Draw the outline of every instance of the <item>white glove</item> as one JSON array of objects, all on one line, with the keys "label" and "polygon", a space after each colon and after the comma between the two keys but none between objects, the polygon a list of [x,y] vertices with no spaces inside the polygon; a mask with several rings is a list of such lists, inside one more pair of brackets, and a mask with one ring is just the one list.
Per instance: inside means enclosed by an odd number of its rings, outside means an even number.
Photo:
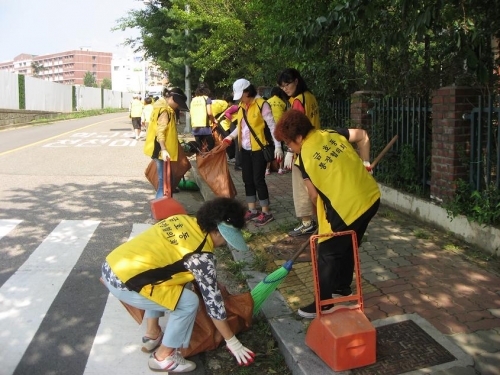
[{"label": "white glove", "polygon": [[278,163],[279,164],[283,158],[283,151],[281,147],[281,145],[277,146],[279,147],[275,147],[275,149],[274,156]]},{"label": "white glove", "polygon": [[162,160],[165,161],[170,158],[170,156],[167,150],[162,150],[161,152],[162,156]]},{"label": "white glove", "polygon": [[287,152],[287,153],[284,160],[284,168],[290,170],[292,169],[294,154],[293,152]]},{"label": "white glove", "polygon": [[368,172],[369,173],[372,175],[373,175],[373,171],[371,167],[371,163],[368,161],[363,161],[363,164]]},{"label": "white glove", "polygon": [[240,366],[244,365],[247,366],[253,363],[255,354],[250,350],[242,345],[240,341],[234,335],[231,339],[225,340],[228,349],[235,357],[237,361]]}]

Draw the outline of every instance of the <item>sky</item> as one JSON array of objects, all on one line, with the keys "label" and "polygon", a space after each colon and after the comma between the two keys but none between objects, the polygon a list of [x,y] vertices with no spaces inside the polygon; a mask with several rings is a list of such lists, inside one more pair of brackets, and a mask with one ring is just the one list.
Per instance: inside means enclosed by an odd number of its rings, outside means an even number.
[{"label": "sky", "polygon": [[142,0],[13,0],[0,0],[0,62],[10,61],[20,54],[24,53],[36,55],[44,55],[83,48],[101,52],[112,52],[114,57],[125,56],[130,50],[120,45],[127,37],[138,36],[137,30],[117,31],[111,31],[119,18],[127,16],[129,10],[144,8]]}]

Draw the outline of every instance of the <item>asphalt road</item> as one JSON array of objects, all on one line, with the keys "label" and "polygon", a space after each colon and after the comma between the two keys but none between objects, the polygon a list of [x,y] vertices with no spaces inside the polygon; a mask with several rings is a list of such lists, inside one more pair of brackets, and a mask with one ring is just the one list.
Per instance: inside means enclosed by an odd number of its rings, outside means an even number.
[{"label": "asphalt road", "polygon": [[[120,113],[0,131],[0,325],[0,375],[23,374],[149,374],[147,355],[139,351],[143,328],[137,325],[114,298],[109,298],[106,289],[99,283],[100,267],[107,253],[151,224],[148,200],[154,199],[154,190],[144,177],[144,170],[150,159],[142,153],[144,142],[133,139],[132,128],[127,114]],[[189,213],[194,213],[203,201],[199,192],[182,192],[182,202]],[[201,367],[195,374],[204,373]]]}]

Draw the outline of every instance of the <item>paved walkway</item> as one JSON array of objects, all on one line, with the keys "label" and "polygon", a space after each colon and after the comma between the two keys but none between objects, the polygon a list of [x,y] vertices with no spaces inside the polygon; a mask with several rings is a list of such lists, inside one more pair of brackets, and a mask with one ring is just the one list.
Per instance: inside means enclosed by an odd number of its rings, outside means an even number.
[{"label": "paved walkway", "polygon": [[[437,342],[451,345],[459,362],[434,367],[427,371],[411,373],[468,374],[500,375],[500,277],[464,257],[462,244],[451,237],[382,206],[378,213],[369,226],[362,245],[359,249],[365,314],[377,326],[389,322],[414,318],[428,328],[429,333]],[[309,321],[300,318],[296,313],[297,309],[313,300],[311,262],[295,262],[293,269],[279,289],[264,305],[262,310],[272,327],[293,374],[315,374],[334,373],[304,344],[304,337]],[[287,237],[286,233],[296,222],[292,197],[291,174],[280,175],[274,173],[266,177],[271,199],[271,208],[276,220],[263,227],[258,228],[249,223],[248,228],[251,232],[261,234],[251,245],[254,251],[264,251],[272,244]],[[230,166],[232,178],[238,192],[237,198],[244,202],[244,193],[241,172],[237,172]],[[197,175],[195,161],[193,174],[201,188],[201,192],[206,200],[214,195]],[[252,289],[266,274],[249,271],[249,284]],[[288,259],[274,259],[277,268]],[[245,260],[245,255],[235,253],[235,257]]]}]

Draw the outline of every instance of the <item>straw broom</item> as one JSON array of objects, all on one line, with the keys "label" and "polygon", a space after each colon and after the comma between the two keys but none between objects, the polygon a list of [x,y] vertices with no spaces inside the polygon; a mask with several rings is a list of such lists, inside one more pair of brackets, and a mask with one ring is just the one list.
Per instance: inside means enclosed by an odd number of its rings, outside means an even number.
[{"label": "straw broom", "polygon": [[[278,269],[273,272],[264,278],[251,292],[252,297],[254,301],[254,305],[253,314],[255,315],[259,312],[261,307],[264,302],[275,289],[280,285],[291,270],[294,262],[306,248],[310,240],[308,239],[301,245],[299,249],[292,257],[292,258],[285,263]],[[316,230],[313,234],[317,234],[317,228]]]},{"label": "straw broom", "polygon": [[[280,285],[291,270],[294,262],[307,246],[309,242],[309,239],[304,242],[290,260],[286,262],[283,266],[273,272],[264,278],[251,292],[252,297],[254,301],[254,306],[253,313],[254,315],[258,313],[263,303],[276,288]],[[379,154],[370,165],[370,169],[373,169],[398,139],[398,135],[395,135],[391,140]],[[317,229],[313,234],[313,235],[317,233]]]}]

